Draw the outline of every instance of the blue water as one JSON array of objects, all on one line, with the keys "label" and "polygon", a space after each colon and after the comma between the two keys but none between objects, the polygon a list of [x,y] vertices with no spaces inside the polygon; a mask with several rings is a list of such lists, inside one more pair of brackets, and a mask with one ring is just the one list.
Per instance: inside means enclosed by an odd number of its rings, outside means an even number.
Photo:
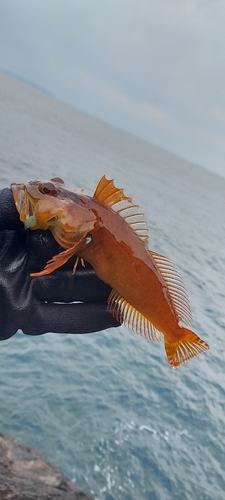
[{"label": "blue water", "polygon": [[225,323],[224,301],[225,297],[224,204],[225,180],[103,123],[53,98],[8,77],[0,75],[0,188],[14,182],[61,175],[69,186],[85,187],[88,194],[92,194],[101,175],[115,179],[116,186],[125,188],[125,194],[131,195],[145,213],[149,228],[149,247],[164,254],[181,270],[189,294],[193,313],[193,329],[212,346],[209,352],[196,358],[175,371],[169,367],[162,344],[154,344],[136,335],[123,327],[85,336],[68,336],[48,334],[39,338],[29,337],[19,333],[11,339],[0,344],[0,430],[35,447],[71,479],[93,495],[96,500],[224,500],[225,496],[225,378],[224,374],[225,358],[224,345]]}]

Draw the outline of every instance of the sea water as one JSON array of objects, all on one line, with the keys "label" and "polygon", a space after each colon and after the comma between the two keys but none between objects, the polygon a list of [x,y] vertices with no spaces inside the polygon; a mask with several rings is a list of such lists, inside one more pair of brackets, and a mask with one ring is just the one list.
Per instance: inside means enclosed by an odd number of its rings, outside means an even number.
[{"label": "sea water", "polygon": [[224,500],[225,496],[225,271],[225,180],[199,167],[172,155],[86,114],[6,75],[0,75],[0,187],[7,187],[10,183],[61,176],[69,187],[84,187],[91,196],[102,174],[115,179],[115,186],[124,188],[145,214],[149,229],[149,247],[169,257],[182,273],[189,295],[193,313],[193,330],[211,346],[210,351],[181,366],[180,370],[171,370],[166,358],[163,344],[153,343],[122,327],[83,336],[47,334],[36,338],[17,333],[13,338],[0,343],[0,431],[23,441],[37,449],[71,479],[93,495],[96,500]]}]

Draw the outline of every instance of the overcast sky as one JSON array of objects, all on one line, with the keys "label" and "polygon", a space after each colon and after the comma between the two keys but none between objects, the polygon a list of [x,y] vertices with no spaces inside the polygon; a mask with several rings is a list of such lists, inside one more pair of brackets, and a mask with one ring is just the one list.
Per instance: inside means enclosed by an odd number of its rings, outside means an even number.
[{"label": "overcast sky", "polygon": [[0,0],[0,70],[5,70],[39,86],[56,96],[104,120],[128,131],[152,143],[225,176],[225,0]]}]

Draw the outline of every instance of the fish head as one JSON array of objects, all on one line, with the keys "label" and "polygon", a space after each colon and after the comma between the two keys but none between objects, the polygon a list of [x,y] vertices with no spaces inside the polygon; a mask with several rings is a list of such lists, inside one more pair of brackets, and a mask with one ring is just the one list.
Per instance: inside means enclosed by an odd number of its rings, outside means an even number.
[{"label": "fish head", "polygon": [[40,181],[32,181],[26,184],[11,184],[11,188],[17,210],[20,215],[20,219],[24,224],[25,228],[33,230],[38,229],[44,230],[49,229],[58,243],[64,248],[68,248],[78,241],[92,230],[96,222],[96,216],[85,201],[89,198],[83,194],[81,190],[73,191],[67,190],[62,179],[58,178],[54,178],[49,181],[42,182]]}]

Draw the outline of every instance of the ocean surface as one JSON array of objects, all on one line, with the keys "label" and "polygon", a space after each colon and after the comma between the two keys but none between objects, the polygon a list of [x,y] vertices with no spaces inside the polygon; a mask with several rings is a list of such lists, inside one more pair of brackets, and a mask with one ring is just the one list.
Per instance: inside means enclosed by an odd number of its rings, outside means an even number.
[{"label": "ocean surface", "polygon": [[162,343],[156,344],[138,336],[123,327],[84,336],[68,336],[49,334],[36,338],[17,333],[12,339],[0,343],[0,431],[33,446],[70,478],[99,500],[225,500],[225,212],[225,180],[199,167],[170,154],[90,116],[42,92],[0,73],[0,189],[12,183],[58,176],[63,177],[69,187],[84,187],[87,193],[92,194],[102,174],[115,179],[116,187],[123,187],[145,214],[149,229],[149,247],[169,257],[182,273],[189,295],[193,313],[193,329],[210,344],[211,350],[185,364],[178,370],[172,370],[167,361]]}]

